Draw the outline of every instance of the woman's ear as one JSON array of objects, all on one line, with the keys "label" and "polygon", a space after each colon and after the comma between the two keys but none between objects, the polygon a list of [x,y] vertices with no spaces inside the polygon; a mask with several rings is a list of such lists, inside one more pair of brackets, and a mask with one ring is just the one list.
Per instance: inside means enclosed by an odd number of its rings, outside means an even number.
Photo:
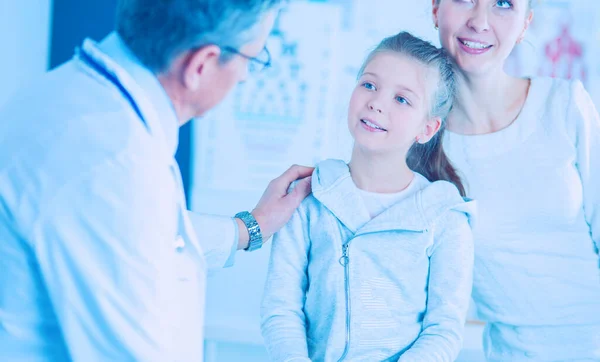
[{"label": "woman's ear", "polygon": [[434,117],[427,121],[424,127],[423,132],[417,136],[417,143],[424,144],[430,141],[440,129],[442,121],[440,117]]},{"label": "woman's ear", "polygon": [[438,24],[438,16],[439,4],[439,0],[432,0],[432,18],[434,26],[437,30]]},{"label": "woman's ear", "polygon": [[522,42],[529,27],[532,21],[534,16],[534,12],[533,10],[529,10],[529,12],[526,18],[525,19],[524,27],[521,34],[518,39],[517,42],[518,43]]}]

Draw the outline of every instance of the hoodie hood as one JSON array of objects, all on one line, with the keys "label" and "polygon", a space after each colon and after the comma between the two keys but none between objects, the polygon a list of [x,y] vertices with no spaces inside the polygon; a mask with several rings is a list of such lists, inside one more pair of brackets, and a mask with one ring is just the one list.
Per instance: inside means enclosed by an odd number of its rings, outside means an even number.
[{"label": "hoodie hood", "polygon": [[429,229],[447,212],[451,210],[465,213],[469,218],[471,225],[476,209],[475,201],[461,197],[459,191],[452,183],[445,181],[428,182],[422,175],[415,173],[415,177],[422,178],[427,186],[423,187],[407,198],[394,205],[372,219],[364,204],[360,191],[352,180],[348,166],[344,161],[331,159],[318,163],[312,176],[312,195],[331,212],[335,215],[338,220],[353,233],[358,234],[387,230],[398,230],[423,232]]}]

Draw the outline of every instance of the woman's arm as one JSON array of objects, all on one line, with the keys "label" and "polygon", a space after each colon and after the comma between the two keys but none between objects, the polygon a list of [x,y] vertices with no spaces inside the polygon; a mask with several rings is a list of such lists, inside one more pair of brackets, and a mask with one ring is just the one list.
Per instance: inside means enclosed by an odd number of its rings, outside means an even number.
[{"label": "woman's arm", "polygon": [[597,254],[600,247],[600,117],[589,95],[580,81],[574,81],[571,85],[571,99],[567,116],[567,122],[576,125],[575,144],[577,151],[577,168],[579,172],[583,189],[583,203],[585,218],[590,228],[590,234],[595,244]]}]

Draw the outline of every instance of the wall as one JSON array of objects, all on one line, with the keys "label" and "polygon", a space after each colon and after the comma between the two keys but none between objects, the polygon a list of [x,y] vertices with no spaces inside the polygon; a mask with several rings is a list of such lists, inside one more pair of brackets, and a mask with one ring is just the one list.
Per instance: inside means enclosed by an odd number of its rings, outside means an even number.
[{"label": "wall", "polygon": [[50,27],[50,15],[52,0],[1,0],[0,6],[0,106],[9,98],[18,87],[22,86],[35,77],[43,73],[47,70]]}]

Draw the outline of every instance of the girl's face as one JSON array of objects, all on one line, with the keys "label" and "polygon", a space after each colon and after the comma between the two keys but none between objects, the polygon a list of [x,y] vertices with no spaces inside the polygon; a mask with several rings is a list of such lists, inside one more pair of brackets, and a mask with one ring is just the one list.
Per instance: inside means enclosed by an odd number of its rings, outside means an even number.
[{"label": "girl's face", "polygon": [[350,101],[348,115],[348,126],[357,146],[366,150],[380,153],[390,151],[397,152],[399,156],[405,156],[408,150],[418,138],[420,143],[425,143],[434,136],[440,126],[441,122],[439,118],[429,119],[430,98],[436,88],[439,76],[435,71],[404,55],[388,52],[382,52],[374,56],[367,65],[352,94]]},{"label": "girl's face", "polygon": [[463,72],[475,74],[483,74],[503,69],[505,61],[517,43],[521,41],[533,17],[533,12],[529,9],[528,0],[433,0],[433,21],[439,28],[440,43],[453,57]]}]

